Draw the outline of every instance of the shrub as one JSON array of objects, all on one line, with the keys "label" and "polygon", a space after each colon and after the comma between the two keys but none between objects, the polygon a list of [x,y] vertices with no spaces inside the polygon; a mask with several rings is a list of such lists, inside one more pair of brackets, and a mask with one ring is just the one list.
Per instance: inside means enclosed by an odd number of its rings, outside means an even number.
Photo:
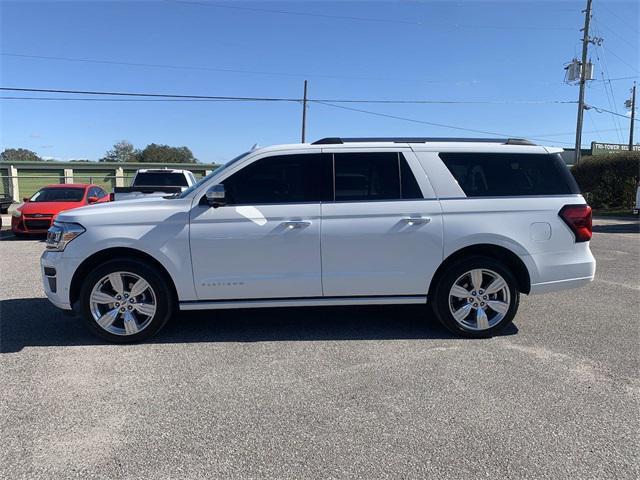
[{"label": "shrub", "polygon": [[595,208],[632,208],[635,202],[636,190],[640,177],[640,152],[634,151],[624,151],[615,153],[584,157],[579,164],[573,166],[571,171],[590,205]]}]

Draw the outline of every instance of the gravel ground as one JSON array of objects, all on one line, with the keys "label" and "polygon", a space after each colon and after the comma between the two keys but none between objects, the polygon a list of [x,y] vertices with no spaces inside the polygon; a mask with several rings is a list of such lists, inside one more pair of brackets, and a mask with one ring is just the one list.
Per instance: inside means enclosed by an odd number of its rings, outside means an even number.
[{"label": "gravel ground", "polygon": [[524,298],[514,325],[501,336],[488,340],[462,340],[449,336],[422,307],[391,307],[249,310],[180,315],[153,342],[134,346],[105,345],[88,334],[75,319],[55,310],[43,296],[38,264],[43,242],[14,240],[5,233],[0,245],[0,386],[0,478],[243,478],[550,478],[639,478],[640,439],[640,325],[640,235],[637,221],[598,221],[592,247],[599,264],[596,281],[583,289]]}]

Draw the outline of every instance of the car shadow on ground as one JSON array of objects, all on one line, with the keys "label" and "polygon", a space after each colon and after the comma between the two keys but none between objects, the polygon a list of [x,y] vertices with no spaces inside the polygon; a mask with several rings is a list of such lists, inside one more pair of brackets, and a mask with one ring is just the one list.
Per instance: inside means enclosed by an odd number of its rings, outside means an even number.
[{"label": "car shadow on ground", "polygon": [[640,222],[631,222],[627,223],[606,224],[602,225],[592,225],[593,232],[602,233],[640,233]]},{"label": "car shadow on ground", "polygon": [[12,231],[8,230],[2,230],[0,233],[0,240],[5,241],[35,241],[44,242],[46,239],[46,234],[31,235],[23,237],[17,237]]},{"label": "car shadow on ground", "polygon": [[[180,313],[166,325],[162,332],[147,342],[156,344],[175,343],[223,342],[389,340],[404,339],[458,339],[439,324],[426,306],[306,307],[290,308],[246,309]],[[0,353],[19,352],[25,347],[40,346],[75,346],[108,344],[90,333],[79,320],[60,311],[43,298],[24,298],[0,301]],[[500,335],[512,335],[518,332],[516,325],[510,325]]]}]

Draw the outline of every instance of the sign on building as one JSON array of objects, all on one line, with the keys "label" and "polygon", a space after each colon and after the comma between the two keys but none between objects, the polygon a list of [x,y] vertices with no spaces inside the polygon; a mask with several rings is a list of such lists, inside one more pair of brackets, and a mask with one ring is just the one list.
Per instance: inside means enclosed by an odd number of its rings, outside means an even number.
[{"label": "sign on building", "polygon": [[[591,142],[591,155],[602,154],[606,154],[619,152],[624,151],[629,151],[628,144],[617,144],[607,143]],[[637,151],[640,152],[640,145],[636,144],[637,145],[633,145],[633,151]]]}]

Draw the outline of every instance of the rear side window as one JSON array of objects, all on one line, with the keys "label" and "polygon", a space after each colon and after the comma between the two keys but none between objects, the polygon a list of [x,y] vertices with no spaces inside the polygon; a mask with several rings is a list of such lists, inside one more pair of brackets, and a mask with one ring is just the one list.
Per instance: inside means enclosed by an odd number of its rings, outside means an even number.
[{"label": "rear side window", "polygon": [[496,196],[518,196],[574,194],[581,193],[572,175],[559,155],[555,154],[523,154],[501,153],[449,153],[439,153],[441,159],[455,178],[462,189],[468,197]]},{"label": "rear side window", "polygon": [[334,153],[335,189],[335,201],[365,201],[411,199],[419,199],[423,198],[416,180],[403,155],[397,152],[357,152],[352,153]]},{"label": "rear side window", "polygon": [[329,157],[318,153],[316,154],[298,154],[273,156],[261,159],[247,166],[224,181],[225,189],[232,204],[270,204],[316,202],[329,200],[331,196],[331,166]]}]

